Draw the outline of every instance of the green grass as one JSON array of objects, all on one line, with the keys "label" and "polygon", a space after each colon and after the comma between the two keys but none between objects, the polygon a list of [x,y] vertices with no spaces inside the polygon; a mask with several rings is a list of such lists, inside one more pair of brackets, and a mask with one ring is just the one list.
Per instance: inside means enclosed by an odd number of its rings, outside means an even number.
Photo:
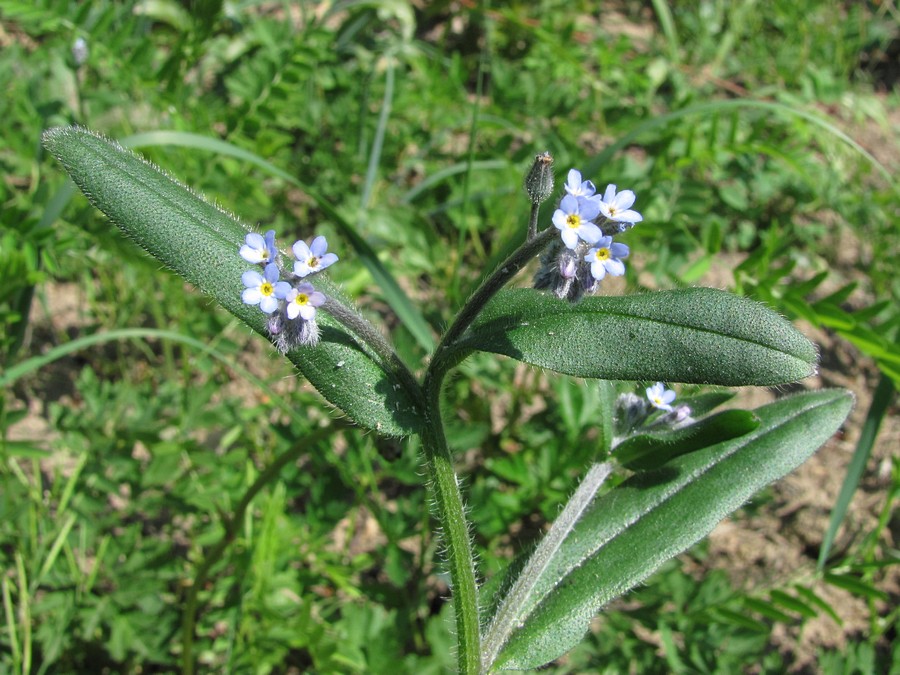
[{"label": "green grass", "polygon": [[[443,672],[454,664],[442,551],[434,534],[416,441],[386,441],[345,427],[315,441],[316,429],[337,416],[260,341],[131,246],[68,183],[38,142],[44,128],[74,122],[119,139],[144,132],[141,153],[248,222],[288,238],[326,234],[345,262],[332,275],[366,312],[383,320],[406,362],[420,368],[432,339],[495,261],[523,236],[529,209],[520,181],[535,152],[552,151],[560,178],[571,165],[587,169],[594,182],[635,189],[645,221],[625,236],[632,252],[626,286],[727,285],[854,346],[866,368],[900,383],[900,296],[896,119],[897,94],[864,68],[900,38],[896,17],[858,2],[717,2],[515,3],[462,11],[453,3],[338,3],[333,7],[277,2],[134,3],[0,0],[2,113],[0,241],[0,561],[3,619],[0,623],[0,672],[180,671],[187,632],[201,672]],[[460,462],[481,570],[493,575],[552,519],[597,451],[598,387],[482,356],[468,360],[447,388],[449,438]],[[794,628],[832,608],[809,597],[811,579],[775,579],[754,589],[734,589],[720,572],[696,579],[672,562],[647,585],[604,614],[594,634],[556,668],[561,672],[784,670],[791,658],[771,650],[770,627],[780,621]],[[871,631],[844,651],[820,655],[825,672],[886,672],[899,614],[878,604],[879,581],[894,562],[884,542],[900,480],[895,459],[879,520],[825,564],[858,597],[870,598]],[[69,50],[76,37],[87,40],[90,58],[78,68]],[[255,482],[278,457],[292,459],[270,481]],[[197,600],[196,626],[184,628],[190,599]],[[709,276],[724,263],[726,278]]]}]

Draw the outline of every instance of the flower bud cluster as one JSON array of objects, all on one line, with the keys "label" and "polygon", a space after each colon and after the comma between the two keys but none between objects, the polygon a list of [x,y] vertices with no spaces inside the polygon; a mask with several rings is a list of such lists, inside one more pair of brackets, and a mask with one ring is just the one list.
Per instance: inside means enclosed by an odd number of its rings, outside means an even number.
[{"label": "flower bud cluster", "polygon": [[[324,236],[318,236],[308,245],[302,239],[295,242],[292,247],[295,258],[292,271],[286,274],[281,266],[275,243],[275,230],[268,230],[264,236],[257,233],[249,233],[239,252],[244,261],[262,266],[262,273],[256,270],[246,270],[242,276],[243,285],[242,300],[247,305],[258,305],[261,311],[268,315],[266,327],[277,348],[284,353],[296,346],[314,346],[318,342],[319,332],[316,320],[316,311],[326,300],[325,295],[315,289],[308,279],[338,261],[338,256],[327,252],[327,242]],[[281,280],[284,275],[291,281]]]},{"label": "flower bud cluster", "polygon": [[618,191],[616,185],[610,184],[601,196],[591,180],[583,180],[580,170],[573,169],[568,172],[564,195],[553,215],[552,223],[560,232],[560,239],[554,242],[541,256],[541,265],[534,279],[535,288],[551,290],[559,297],[576,303],[586,293],[594,293],[606,276],[622,276],[626,270],[622,260],[629,255],[629,246],[613,242],[613,236],[623,232],[642,220],[641,214],[631,209],[636,197],[631,190]]},{"label": "flower bud cluster", "polygon": [[[676,391],[666,388],[662,382],[657,382],[646,390],[646,399],[629,392],[619,395],[615,402],[614,419],[615,437],[623,438],[645,430],[663,427],[676,429],[695,423],[691,408],[686,405],[672,405],[676,397]],[[661,415],[654,416],[655,411],[663,411]]]}]

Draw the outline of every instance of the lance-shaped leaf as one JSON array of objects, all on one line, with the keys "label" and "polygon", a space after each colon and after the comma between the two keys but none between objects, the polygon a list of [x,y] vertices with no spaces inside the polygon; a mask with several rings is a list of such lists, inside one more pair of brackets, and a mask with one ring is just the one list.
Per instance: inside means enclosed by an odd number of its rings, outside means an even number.
[{"label": "lance-shaped leaf", "polygon": [[553,556],[528,583],[529,594],[521,594],[514,613],[492,624],[485,638],[486,659],[485,670],[506,668],[523,669],[538,667],[562,655],[580,641],[595,613],[605,604],[641,582],[664,562],[706,536],[721,519],[739,507],[758,490],[796,468],[838,429],[852,407],[853,395],[840,389],[794,395],[755,410],[761,424],[748,434],[677,458],[656,470],[637,474],[593,502],[569,532]]},{"label": "lance-shaped leaf", "polygon": [[755,301],[710,288],[689,288],[620,297],[590,297],[575,305],[530,289],[505,290],[497,294],[458,343],[451,347],[459,360],[473,349],[501,354],[535,365],[574,376],[595,378],[700,383],[730,385],[771,385],[795,381],[815,373],[816,348],[784,318]]},{"label": "lance-shaped leaf", "polygon": [[636,471],[656,468],[674,458],[747,433],[757,427],[759,422],[751,412],[742,410],[729,410],[706,418],[679,429],[664,427],[658,430],[647,431],[628,438],[615,448],[615,456],[623,466]]},{"label": "lance-shaped leaf", "polygon": [[[211,204],[130,151],[91,132],[75,127],[51,129],[44,134],[44,145],[61,162],[79,188],[97,208],[109,217],[124,233],[161,262],[209,295],[260,334],[265,335],[265,316],[257,307],[243,304],[241,274],[252,267],[237,254],[249,229],[229,214]],[[418,430],[421,417],[401,379],[351,334],[322,311],[317,318],[321,328],[321,340],[317,346],[295,348],[286,355],[327,400],[345,412],[355,423],[388,435],[405,435]],[[332,296],[337,291],[320,275],[315,285]]]}]

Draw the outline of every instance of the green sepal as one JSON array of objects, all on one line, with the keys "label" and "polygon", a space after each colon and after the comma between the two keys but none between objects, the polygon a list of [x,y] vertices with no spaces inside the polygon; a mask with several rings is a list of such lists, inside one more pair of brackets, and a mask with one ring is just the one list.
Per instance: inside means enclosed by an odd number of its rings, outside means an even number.
[{"label": "green sepal", "polygon": [[[60,162],[86,197],[130,238],[165,265],[209,295],[255,331],[268,337],[265,328],[266,317],[257,307],[243,304],[241,274],[252,267],[238,253],[249,228],[149,163],[115,143],[82,128],[70,127],[49,129],[43,136],[44,145]],[[404,436],[419,431],[422,417],[401,379],[368,350],[364,344],[322,311],[316,316],[322,333],[317,347],[298,347],[286,354],[293,364],[329,402],[347,414],[355,423],[388,436]],[[315,285],[330,294],[335,290],[321,275]]]}]

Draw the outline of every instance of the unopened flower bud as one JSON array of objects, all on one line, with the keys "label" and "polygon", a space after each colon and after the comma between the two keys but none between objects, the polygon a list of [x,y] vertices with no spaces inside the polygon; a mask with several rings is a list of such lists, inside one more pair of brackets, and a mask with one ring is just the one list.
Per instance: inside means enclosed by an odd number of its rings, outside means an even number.
[{"label": "unopened flower bud", "polygon": [[614,406],[614,421],[615,435],[623,437],[628,436],[640,425],[646,420],[648,413],[648,406],[646,400],[630,392],[621,394],[616,399]]},{"label": "unopened flower bud", "polygon": [[668,412],[663,418],[663,421],[667,424],[671,425],[673,429],[678,429],[694,423],[695,421],[691,416],[692,411],[690,407],[686,405],[679,405],[674,407],[672,411]]},{"label": "unopened flower bud", "polygon": [[533,205],[538,205],[547,199],[553,191],[554,181],[553,173],[552,169],[553,159],[549,152],[545,152],[535,156],[532,166],[525,178],[524,183],[524,188],[530,199]]},{"label": "unopened flower bud", "polygon": [[559,260],[559,266],[560,274],[564,279],[568,279],[570,280],[575,278],[577,269],[577,260],[575,254],[566,248],[560,255]]}]

